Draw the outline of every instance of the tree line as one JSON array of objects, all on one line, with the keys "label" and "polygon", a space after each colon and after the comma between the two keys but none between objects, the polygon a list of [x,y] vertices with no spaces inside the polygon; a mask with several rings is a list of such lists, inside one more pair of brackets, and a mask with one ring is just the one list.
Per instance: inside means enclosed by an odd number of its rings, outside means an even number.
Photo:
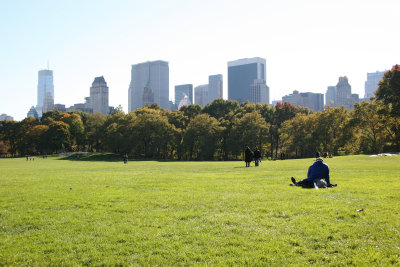
[{"label": "tree line", "polygon": [[176,111],[165,110],[155,104],[143,107],[127,114],[117,111],[110,115],[75,112],[63,113],[54,110],[43,114],[40,120],[30,117],[19,122],[13,121],[0,121],[0,154],[22,155],[31,154],[49,154],[64,151],[80,151],[109,152],[145,158],[185,160],[241,160],[245,146],[253,148],[257,146],[263,154],[275,157],[284,152],[289,157],[309,157],[314,155],[316,151],[326,151],[334,154],[343,153],[376,153],[400,150],[400,70],[397,65],[386,73],[378,88],[375,98],[368,102],[357,103],[352,111],[339,107],[334,108],[327,106],[324,111],[313,112],[306,108],[293,105],[289,103],[279,103],[274,107],[246,102],[240,104],[236,101],[217,99],[203,108],[198,105],[185,106]]}]

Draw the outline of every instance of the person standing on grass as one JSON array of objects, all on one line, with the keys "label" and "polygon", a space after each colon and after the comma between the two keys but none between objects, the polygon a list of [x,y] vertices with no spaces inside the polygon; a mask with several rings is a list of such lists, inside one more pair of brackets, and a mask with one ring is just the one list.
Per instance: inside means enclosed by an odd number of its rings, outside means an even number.
[{"label": "person standing on grass", "polygon": [[245,157],[246,167],[250,167],[250,164],[253,158],[253,153],[248,146],[247,146],[245,150]]},{"label": "person standing on grass", "polygon": [[128,160],[128,155],[126,154],[123,156],[124,164],[127,164]]},{"label": "person standing on grass", "polygon": [[261,161],[261,153],[258,149],[258,147],[256,147],[254,153],[255,166],[259,166],[259,162]]},{"label": "person standing on grass", "polygon": [[[328,165],[324,163],[322,159],[320,158],[320,154],[318,151],[316,154],[316,161],[309,167],[307,175],[307,178],[297,182],[295,178],[291,176],[291,180],[294,186],[301,186],[307,188],[312,188],[315,186],[314,183],[318,182],[318,184],[321,179],[325,180],[326,183],[324,187],[328,187],[337,186],[331,184],[330,181],[329,169]],[[317,186],[320,187],[322,186]]]}]

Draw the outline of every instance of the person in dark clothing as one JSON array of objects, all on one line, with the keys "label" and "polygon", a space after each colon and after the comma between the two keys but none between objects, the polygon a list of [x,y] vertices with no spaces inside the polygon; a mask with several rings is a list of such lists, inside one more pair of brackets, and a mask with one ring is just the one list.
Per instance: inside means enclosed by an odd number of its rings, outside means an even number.
[{"label": "person in dark clothing", "polygon": [[127,164],[128,160],[128,156],[126,153],[123,157],[124,163]]},{"label": "person in dark clothing", "polygon": [[256,146],[254,153],[255,166],[259,166],[259,162],[261,161],[261,153]]},{"label": "person in dark clothing", "polygon": [[330,183],[330,181],[329,169],[328,165],[324,163],[320,156],[319,152],[317,152],[316,155],[316,161],[309,167],[307,175],[307,178],[297,182],[295,178],[291,176],[291,180],[294,186],[301,186],[305,188],[309,188],[318,187],[316,183],[319,183],[321,179],[325,180],[325,186],[323,187],[330,187],[337,186]]},{"label": "person in dark clothing", "polygon": [[245,153],[245,157],[246,167],[250,167],[250,162],[252,161],[253,157],[253,153],[248,146],[247,148],[246,146]]}]

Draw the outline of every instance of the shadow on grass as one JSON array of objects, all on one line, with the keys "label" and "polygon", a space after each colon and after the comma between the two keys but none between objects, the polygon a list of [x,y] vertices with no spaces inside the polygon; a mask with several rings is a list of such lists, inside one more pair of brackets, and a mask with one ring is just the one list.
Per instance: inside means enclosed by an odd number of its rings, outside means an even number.
[{"label": "shadow on grass", "polygon": [[[104,153],[82,152],[69,152],[67,153],[61,153],[57,156],[61,156],[57,159],[60,160],[81,161],[85,161],[114,162],[123,162],[123,155],[116,154],[112,153]],[[133,158],[129,157],[128,161],[148,161],[169,162],[174,162],[174,160],[160,160],[149,158],[141,157],[137,157]]]},{"label": "shadow on grass", "polygon": [[62,156],[57,160],[63,160],[82,161],[99,161],[114,162],[123,161],[123,159],[121,155],[109,153],[93,153],[81,152],[77,152],[75,153],[71,153],[61,154],[58,156]]}]

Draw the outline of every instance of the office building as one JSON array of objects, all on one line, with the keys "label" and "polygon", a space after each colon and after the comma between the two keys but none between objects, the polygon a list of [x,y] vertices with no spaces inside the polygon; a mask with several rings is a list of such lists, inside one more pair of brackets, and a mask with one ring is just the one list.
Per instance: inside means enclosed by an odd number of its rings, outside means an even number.
[{"label": "office building", "polygon": [[33,105],[28,112],[27,115],[27,117],[33,117],[38,119],[39,117],[39,115],[37,111]]},{"label": "office building", "polygon": [[292,94],[286,95],[282,97],[282,103],[286,102],[290,103],[295,106],[297,106],[301,105],[301,97],[299,91],[295,90],[294,90]]},{"label": "office building", "polygon": [[386,71],[379,72],[381,71],[377,71],[373,73],[367,73],[367,80],[365,83],[365,93],[364,98],[368,98],[373,97],[375,96],[374,92],[378,89],[379,83],[382,79]]},{"label": "office building", "polygon": [[[54,92],[53,75],[53,71],[51,70],[40,70],[38,73],[38,77],[37,96],[37,104],[36,109],[38,113],[39,117],[41,117],[43,113],[44,102],[46,97],[47,104],[52,102],[51,101],[50,99],[51,97],[54,104]],[[45,106],[45,110],[48,110],[49,106]],[[48,94],[45,93],[50,93]]]},{"label": "office building", "polygon": [[263,80],[266,85],[266,60],[262,58],[257,57],[253,58],[249,58],[241,59],[234,61],[228,62],[228,100],[235,100],[241,103],[246,101],[250,101],[250,88],[255,80]]},{"label": "office building", "polygon": [[333,106],[338,107],[343,106],[348,109],[353,109],[355,101],[354,100],[352,96],[351,90],[351,86],[348,81],[348,79],[345,75],[344,77],[339,77],[339,81],[336,87],[335,102]]},{"label": "office building", "polygon": [[313,111],[321,111],[323,110],[324,102],[324,95],[320,93],[316,93],[307,92],[303,93],[300,93],[301,101],[301,106],[306,107]]},{"label": "office building", "polygon": [[132,65],[131,74],[131,80],[128,93],[128,112],[133,111],[144,106],[145,105],[144,100],[148,104],[152,100],[164,109],[170,109],[169,100],[169,69],[168,62],[159,60],[158,61],[146,62]]},{"label": "office building", "polygon": [[208,99],[209,101],[208,94],[208,84],[204,84],[206,85],[200,85],[196,87],[195,87],[194,91],[195,95],[195,104],[197,104],[203,107],[207,104],[208,104]]},{"label": "office building", "polygon": [[100,76],[95,78],[90,89],[90,108],[92,109],[93,113],[98,113],[108,114],[109,112],[109,89],[105,80],[103,76]]},{"label": "office building", "polygon": [[211,75],[209,76],[208,91],[208,95],[209,99],[208,102],[211,103],[216,99],[223,98],[223,76],[220,74],[216,74],[218,75]]},{"label": "office building", "polygon": [[45,95],[43,102],[42,112],[44,113],[54,109],[54,101],[53,97],[50,92],[46,92]]},{"label": "office building", "polygon": [[0,121],[2,121],[7,120],[12,121],[15,119],[13,117],[8,115],[4,113],[0,115]]},{"label": "office building", "polygon": [[191,84],[182,84],[184,85],[179,85],[175,86],[175,104],[177,105],[178,109],[180,109],[180,105],[182,100],[186,97],[185,101],[185,105],[189,105],[193,104],[193,85]]},{"label": "office building", "polygon": [[63,104],[55,104],[54,106],[54,110],[61,111],[59,112],[65,113],[67,110],[65,105]]},{"label": "office building", "polygon": [[328,105],[333,106],[335,102],[336,92],[336,86],[328,86],[325,96],[325,105]]},{"label": "office building", "polygon": [[258,80],[254,80],[250,87],[250,102],[264,104],[269,104],[269,88],[265,83],[265,81],[261,79],[256,79]]},{"label": "office building", "polygon": [[323,110],[324,98],[323,94],[319,93],[310,93],[312,92],[299,93],[296,89],[293,93],[282,97],[282,102],[288,102],[295,106],[300,106],[309,108],[310,110],[317,111],[321,111]]}]

